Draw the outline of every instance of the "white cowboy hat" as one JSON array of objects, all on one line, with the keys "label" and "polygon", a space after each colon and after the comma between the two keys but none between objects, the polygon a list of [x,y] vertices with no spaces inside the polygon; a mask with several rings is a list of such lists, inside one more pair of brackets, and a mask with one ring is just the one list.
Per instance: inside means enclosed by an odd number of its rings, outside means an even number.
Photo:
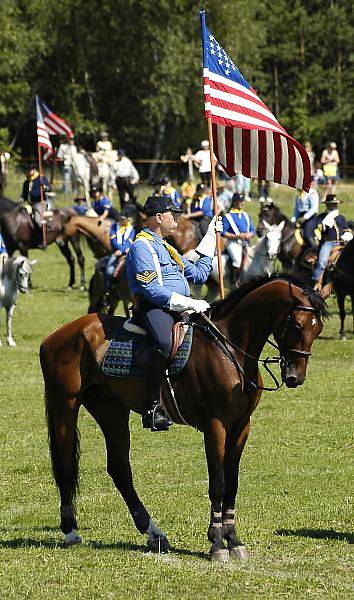
[{"label": "white cowboy hat", "polygon": [[209,142],[208,140],[205,140],[201,141],[201,147],[205,148],[208,147],[209,147]]}]

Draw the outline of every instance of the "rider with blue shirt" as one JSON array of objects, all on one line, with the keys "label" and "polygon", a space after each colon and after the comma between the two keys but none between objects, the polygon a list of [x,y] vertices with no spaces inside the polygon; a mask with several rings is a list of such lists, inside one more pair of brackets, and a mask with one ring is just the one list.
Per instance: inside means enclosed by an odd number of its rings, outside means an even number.
[{"label": "rider with blue shirt", "polygon": [[102,186],[92,186],[90,190],[90,194],[92,199],[92,207],[102,220],[106,219],[107,217],[115,221],[119,220],[120,216],[119,212],[115,209],[110,201],[103,193]]},{"label": "rider with blue shirt", "polygon": [[198,184],[191,204],[190,213],[182,215],[184,218],[193,220],[199,224],[200,232],[202,236],[205,235],[211,220],[214,215],[213,209],[212,198],[208,194],[204,185],[205,184]]},{"label": "rider with blue shirt", "polygon": [[229,212],[223,218],[223,237],[227,239],[226,249],[232,261],[231,272],[231,285],[235,285],[244,262],[247,256],[249,241],[254,235],[255,229],[251,218],[243,209],[245,196],[237,192],[232,196],[232,206]]},{"label": "rider with blue shirt", "polygon": [[135,238],[135,230],[131,223],[130,219],[123,215],[121,215],[119,223],[113,222],[110,229],[110,239],[112,250],[112,254],[110,254],[106,263],[105,270],[106,287],[107,289],[112,282],[120,260],[127,255]]},{"label": "rider with blue shirt", "polygon": [[164,239],[177,229],[175,214],[182,212],[174,204],[169,196],[152,196],[147,199],[144,210],[147,215],[146,227],[137,236],[129,252],[126,263],[127,275],[131,292],[134,297],[134,320],[145,329],[153,345],[153,364],[150,372],[150,394],[149,403],[143,414],[143,426],[156,430],[166,430],[171,424],[159,404],[161,386],[172,347],[172,330],[177,314],[187,311],[203,312],[209,308],[207,301],[191,299],[188,281],[201,285],[207,280],[212,268],[212,258],[215,252],[216,240],[214,220],[210,225],[206,234],[195,250],[201,256],[195,264],[185,259],[170,245]]}]

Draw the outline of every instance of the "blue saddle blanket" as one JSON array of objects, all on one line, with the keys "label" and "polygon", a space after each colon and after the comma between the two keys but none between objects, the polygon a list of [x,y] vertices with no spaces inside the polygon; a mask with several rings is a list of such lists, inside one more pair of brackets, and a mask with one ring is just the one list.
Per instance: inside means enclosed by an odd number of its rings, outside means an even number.
[{"label": "blue saddle blanket", "polygon": [[[147,347],[146,336],[141,335],[127,331],[121,326],[117,331],[114,338],[110,342],[103,361],[102,368],[103,372],[107,375],[118,377],[140,378],[144,376],[144,367],[139,364],[137,360],[137,350],[143,346]],[[171,377],[176,376],[185,366],[190,355],[193,336],[193,328],[189,326],[183,341],[169,367],[168,372]]]}]

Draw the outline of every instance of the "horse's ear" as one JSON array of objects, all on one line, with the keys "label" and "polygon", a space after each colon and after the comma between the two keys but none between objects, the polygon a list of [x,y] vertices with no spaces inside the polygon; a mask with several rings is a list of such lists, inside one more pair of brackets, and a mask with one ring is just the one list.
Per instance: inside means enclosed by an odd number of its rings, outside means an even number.
[{"label": "horse's ear", "polygon": [[267,231],[270,231],[272,228],[272,226],[264,220],[262,220],[264,226]]},{"label": "horse's ear", "polygon": [[33,259],[28,262],[32,265],[32,266],[36,264],[37,263],[37,259]]},{"label": "horse's ear", "polygon": [[283,229],[285,224],[285,220],[283,220],[278,226],[278,230],[280,233]]},{"label": "horse's ear", "polygon": [[326,300],[331,294],[333,289],[333,285],[332,282],[328,282],[330,283],[326,283],[322,288],[320,292],[320,295],[323,300]]}]

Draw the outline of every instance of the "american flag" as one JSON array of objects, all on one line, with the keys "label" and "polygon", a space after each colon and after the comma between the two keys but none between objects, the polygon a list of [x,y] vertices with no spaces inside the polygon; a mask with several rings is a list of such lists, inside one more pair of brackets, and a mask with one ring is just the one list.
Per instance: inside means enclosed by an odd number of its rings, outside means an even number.
[{"label": "american flag", "polygon": [[39,98],[36,95],[36,108],[37,130],[38,146],[45,148],[52,153],[53,149],[49,135],[49,134],[44,121]]},{"label": "american flag", "polygon": [[211,117],[214,149],[216,157],[228,175],[233,176],[239,172],[248,177],[277,182],[308,191],[311,183],[310,164],[309,158],[304,148],[286,132],[269,109],[262,101],[218,42],[205,26],[205,11],[200,11],[201,20],[203,51],[203,66],[205,105],[205,117]]},{"label": "american flag", "polygon": [[69,138],[74,136],[73,132],[69,124],[65,120],[61,118],[51,111],[47,105],[42,101],[38,98],[42,111],[44,118],[44,122],[48,131],[49,135],[65,135]]}]

